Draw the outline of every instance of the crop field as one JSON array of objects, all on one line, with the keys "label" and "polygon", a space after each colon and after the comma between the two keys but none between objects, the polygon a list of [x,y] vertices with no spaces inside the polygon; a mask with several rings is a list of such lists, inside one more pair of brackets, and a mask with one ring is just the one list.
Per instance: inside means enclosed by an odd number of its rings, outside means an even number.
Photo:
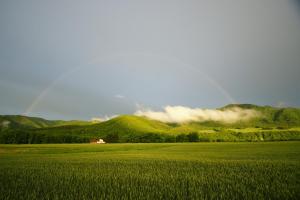
[{"label": "crop field", "polygon": [[226,143],[167,143],[145,144],[56,144],[22,145],[0,145],[0,199],[300,199],[300,142],[294,141],[292,142],[258,142],[250,143],[246,142]]}]

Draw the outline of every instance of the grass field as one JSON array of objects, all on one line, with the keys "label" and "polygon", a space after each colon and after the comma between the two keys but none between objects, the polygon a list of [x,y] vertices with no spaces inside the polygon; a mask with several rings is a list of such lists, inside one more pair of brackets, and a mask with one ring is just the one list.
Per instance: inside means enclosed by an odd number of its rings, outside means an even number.
[{"label": "grass field", "polygon": [[0,199],[300,199],[300,142],[293,142],[217,143],[127,144],[107,144],[103,145],[89,144],[1,145],[0,146]]}]

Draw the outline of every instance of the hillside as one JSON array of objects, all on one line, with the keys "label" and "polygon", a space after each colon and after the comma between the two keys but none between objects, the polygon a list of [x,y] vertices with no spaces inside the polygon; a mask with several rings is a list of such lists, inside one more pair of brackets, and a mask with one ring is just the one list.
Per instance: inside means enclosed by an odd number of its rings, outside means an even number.
[{"label": "hillside", "polygon": [[262,114],[259,115],[259,116],[248,121],[243,122],[239,122],[235,124],[229,125],[231,126],[235,126],[239,125],[245,127],[276,127],[281,126],[286,128],[289,127],[296,127],[300,126],[300,109],[298,108],[280,108],[268,106],[259,106],[251,104],[230,104],[226,106],[221,108],[221,110],[233,108],[237,107],[237,108],[254,110]]},{"label": "hillside", "polygon": [[219,109],[222,110],[234,108],[249,109],[253,109],[261,114],[247,121],[240,121],[233,123],[223,123],[214,121],[196,122],[192,122],[180,124],[172,123],[165,123],[138,116],[130,115],[123,115],[104,122],[94,124],[90,122],[82,121],[73,121],[47,120],[40,118],[21,116],[0,116],[1,129],[0,130],[0,143],[59,143],[82,142],[88,142],[92,139],[103,138],[108,142],[162,142],[191,141],[189,134],[194,133],[198,134],[200,141],[246,141],[277,140],[300,140],[300,109],[296,108],[278,108],[267,106],[259,106],[248,104],[231,104]]},{"label": "hillside", "polygon": [[160,134],[167,134],[171,129],[171,127],[164,123],[157,121],[147,119],[143,117],[134,116],[130,115],[123,115],[101,123],[89,125],[83,125],[52,127],[36,129],[31,131],[33,134],[57,137],[65,136],[72,137],[74,136],[82,138],[87,138],[89,139],[102,137],[109,141],[114,141],[116,136],[120,139],[125,142],[135,142],[136,138],[143,137],[148,134],[149,138],[153,135]]},{"label": "hillside", "polygon": [[91,122],[76,120],[67,121],[61,120],[48,120],[41,118],[35,117],[31,117],[19,115],[0,115],[0,127],[3,128],[3,127],[10,128],[38,128],[53,127],[69,125],[87,125],[92,124]]}]

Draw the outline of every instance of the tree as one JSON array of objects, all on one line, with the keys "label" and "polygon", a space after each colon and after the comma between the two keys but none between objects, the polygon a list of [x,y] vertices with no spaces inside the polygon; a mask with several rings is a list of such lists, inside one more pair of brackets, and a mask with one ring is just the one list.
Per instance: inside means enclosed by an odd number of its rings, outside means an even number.
[{"label": "tree", "polygon": [[118,133],[110,133],[108,134],[107,134],[105,138],[105,142],[112,143],[118,143],[119,141],[119,137]]},{"label": "tree", "polygon": [[180,134],[176,136],[176,142],[185,142],[189,141],[187,137],[188,136],[184,134]]},{"label": "tree", "polygon": [[189,143],[190,142],[198,142],[199,140],[199,136],[197,132],[193,132],[191,133],[190,133],[187,135]]}]

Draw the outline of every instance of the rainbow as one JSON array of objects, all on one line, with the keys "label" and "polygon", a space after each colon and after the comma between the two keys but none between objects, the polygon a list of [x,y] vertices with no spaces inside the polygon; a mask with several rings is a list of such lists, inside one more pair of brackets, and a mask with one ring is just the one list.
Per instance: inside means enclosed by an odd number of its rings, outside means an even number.
[{"label": "rainbow", "polygon": [[27,115],[31,114],[34,110],[43,100],[47,95],[55,86],[66,78],[70,76],[70,75],[88,67],[93,67],[95,63],[96,64],[100,64],[104,61],[108,59],[113,59],[119,57],[140,56],[144,56],[149,57],[153,59],[158,59],[170,61],[178,63],[180,67],[190,71],[193,73],[196,73],[200,75],[207,80],[209,84],[210,84],[214,87],[226,98],[228,102],[233,103],[237,102],[234,99],[225,88],[221,86],[218,82],[206,73],[205,73],[198,68],[192,65],[185,63],[181,60],[175,57],[163,56],[147,53],[134,52],[132,53],[113,54],[100,57],[96,57],[94,58],[89,62],[85,65],[81,65],[74,68],[70,70],[64,72],[54,80],[40,92],[26,109],[23,115]]}]

